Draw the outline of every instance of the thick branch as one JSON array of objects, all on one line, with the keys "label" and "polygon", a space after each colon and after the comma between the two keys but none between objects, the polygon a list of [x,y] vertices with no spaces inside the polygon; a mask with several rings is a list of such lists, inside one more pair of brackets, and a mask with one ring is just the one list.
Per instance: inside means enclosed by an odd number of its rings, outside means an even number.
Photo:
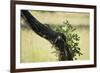
[{"label": "thick branch", "polygon": [[73,60],[72,54],[72,50],[69,49],[66,43],[66,38],[64,34],[59,32],[56,32],[46,26],[38,21],[33,15],[32,17],[32,15],[29,11],[25,10],[23,10],[21,11],[22,15],[24,15],[28,22],[30,27],[31,27],[34,32],[35,32],[40,36],[46,39],[51,42],[51,43],[55,45],[55,47],[57,47],[59,49],[60,53],[60,60]]}]

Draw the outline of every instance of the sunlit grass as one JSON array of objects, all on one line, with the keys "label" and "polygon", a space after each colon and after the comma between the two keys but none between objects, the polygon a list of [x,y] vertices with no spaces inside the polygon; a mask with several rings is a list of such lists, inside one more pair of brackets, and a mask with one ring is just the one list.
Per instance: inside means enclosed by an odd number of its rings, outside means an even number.
[{"label": "sunlit grass", "polygon": [[[21,62],[44,62],[51,61],[49,62],[53,61],[57,61],[58,59],[57,54],[55,53],[51,53],[54,52],[56,51],[54,47],[52,49],[52,47],[51,43],[46,40],[43,38],[42,38],[35,33],[31,30],[21,30]],[[76,31],[80,37],[79,47],[81,48],[81,52],[84,54],[80,56],[77,56],[78,60],[85,60],[89,59],[89,47],[90,49],[89,44],[89,29],[79,29]]]},{"label": "sunlit grass", "polygon": [[[46,39],[42,38],[35,33],[35,32],[30,29],[31,28],[25,29],[28,27],[26,26],[25,26],[24,30],[22,26],[21,29],[21,42],[20,55],[21,53],[20,58],[20,62],[23,63],[38,62],[47,62],[58,61],[58,57],[56,53],[51,53],[54,52],[56,51],[54,47],[52,48],[53,45],[48,41]],[[80,37],[79,46],[81,49],[81,51],[83,55],[79,56],[76,56],[78,60],[86,60],[90,59],[89,56],[90,47],[89,44],[90,46],[89,38],[90,40],[89,36],[90,37],[89,33],[90,35],[89,30],[89,14],[87,13],[62,13],[64,12],[60,13],[62,12],[55,13],[51,13],[45,12],[47,13],[41,13],[40,11],[40,13],[32,11],[31,13],[37,18],[40,22],[45,23],[57,25],[58,23],[58,25],[62,25],[62,24],[66,19],[67,18],[72,25],[77,26],[81,24],[82,27],[78,27],[76,31],[76,32]],[[84,28],[86,27],[82,28],[84,25],[88,27]],[[78,25],[75,25],[76,24]]]},{"label": "sunlit grass", "polygon": [[89,31],[89,27],[85,28],[78,28],[76,32],[77,32],[80,37],[79,47],[81,48],[81,51],[83,55],[82,54],[79,58],[78,56],[79,60],[89,60],[90,58],[90,54],[89,56],[90,52],[90,38],[88,37],[90,37],[89,33],[90,35]]},{"label": "sunlit grass", "polygon": [[55,53],[51,53],[55,51],[55,49],[51,47],[53,46],[49,43],[51,42],[49,42],[43,38],[42,38],[35,33],[31,30],[21,30],[21,62],[38,62],[53,61],[57,61],[58,57],[57,59],[57,54]]}]

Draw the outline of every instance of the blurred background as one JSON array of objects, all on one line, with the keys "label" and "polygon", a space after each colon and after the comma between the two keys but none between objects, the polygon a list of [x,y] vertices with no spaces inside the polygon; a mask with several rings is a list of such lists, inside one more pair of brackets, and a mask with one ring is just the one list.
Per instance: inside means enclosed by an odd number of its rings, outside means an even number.
[{"label": "blurred background", "polygon": [[[79,46],[81,49],[81,51],[83,55],[79,56],[76,56],[78,60],[88,60],[89,58],[89,52],[90,48],[89,44],[90,44],[89,40],[90,35],[88,34],[90,34],[89,27],[90,23],[89,25],[90,16],[89,13],[83,13],[67,12],[60,12],[56,11],[58,12],[50,11],[34,11],[34,10],[29,12],[38,20],[42,23],[45,24],[54,25],[56,26],[63,25],[63,24],[67,19],[71,25],[76,27],[77,29],[76,28],[76,32],[80,37]],[[31,30],[24,18],[21,17],[21,47],[20,51],[21,57],[20,62],[22,63],[29,62],[27,63],[32,62],[45,62],[58,61],[58,57],[56,53],[53,53],[56,51],[54,47],[52,47],[52,44],[48,41],[43,38],[42,38],[35,33],[35,32]]]}]

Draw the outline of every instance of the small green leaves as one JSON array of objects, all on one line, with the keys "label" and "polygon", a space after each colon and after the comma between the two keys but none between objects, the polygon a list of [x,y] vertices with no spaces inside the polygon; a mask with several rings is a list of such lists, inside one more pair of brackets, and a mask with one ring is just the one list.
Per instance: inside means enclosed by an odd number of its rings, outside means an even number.
[{"label": "small green leaves", "polygon": [[80,38],[78,35],[78,34],[75,33],[76,28],[69,23],[67,19],[65,23],[64,21],[64,26],[60,26],[56,28],[55,27],[55,31],[60,32],[64,34],[65,34],[66,38],[66,44],[70,45],[68,47],[72,49],[73,51],[73,57],[76,61],[77,60],[76,55],[80,55],[79,56],[83,54],[79,51],[81,50],[79,46],[78,47]]},{"label": "small green leaves", "polygon": [[[51,28],[52,29],[57,32],[59,32],[63,33],[66,37],[66,43],[68,46],[68,48],[72,49],[73,53],[72,51],[73,59],[76,60],[77,60],[77,56],[81,56],[82,55],[81,50],[81,48],[79,46],[80,37],[79,36],[76,32],[77,28],[76,27],[71,25],[67,19],[63,24],[64,25],[58,25],[60,26],[56,25],[58,26],[54,25],[50,26]],[[57,48],[56,47],[56,49],[57,49]],[[61,58],[61,55],[60,56]],[[67,59],[67,58],[66,57],[66,59]]]}]

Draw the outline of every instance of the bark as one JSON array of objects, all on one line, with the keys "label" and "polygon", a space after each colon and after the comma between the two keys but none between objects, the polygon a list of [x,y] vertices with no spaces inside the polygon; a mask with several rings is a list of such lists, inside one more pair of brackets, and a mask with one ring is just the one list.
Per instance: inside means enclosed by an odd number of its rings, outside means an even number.
[{"label": "bark", "polygon": [[29,24],[29,25],[34,32],[37,33],[37,34],[45,39],[46,39],[50,42],[52,42],[50,43],[56,46],[54,47],[57,47],[60,52],[59,55],[59,60],[63,61],[66,60],[73,60],[72,54],[72,50],[68,48],[68,45],[66,43],[66,36],[62,33],[54,31],[50,28],[46,26],[40,22],[27,10],[21,10],[21,15],[23,15],[26,19]]}]

